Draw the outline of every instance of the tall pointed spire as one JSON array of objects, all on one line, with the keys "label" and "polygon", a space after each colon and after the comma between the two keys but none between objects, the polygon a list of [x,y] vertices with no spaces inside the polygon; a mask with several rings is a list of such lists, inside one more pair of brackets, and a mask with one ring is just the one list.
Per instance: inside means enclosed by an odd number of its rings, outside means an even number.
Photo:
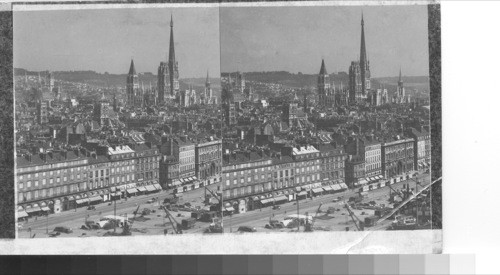
[{"label": "tall pointed spire", "polygon": [[398,85],[398,86],[402,86],[403,84],[402,75],[402,71],[400,66],[399,76]]},{"label": "tall pointed spire", "polygon": [[326,68],[325,66],[324,59],[322,59],[321,67],[320,70],[319,74],[322,75],[328,74],[327,73]]},{"label": "tall pointed spire", "polygon": [[134,62],[132,58],[129,71],[129,73],[127,74],[131,75],[135,75],[137,74],[135,68]]},{"label": "tall pointed spire", "polygon": [[365,41],[364,28],[364,22],[363,15],[362,13],[361,26],[361,38],[360,57],[360,65],[362,70],[364,70],[366,64],[367,58]]},{"label": "tall pointed spire", "polygon": [[210,84],[209,74],[209,70],[207,68],[207,75],[206,80],[206,84]]},{"label": "tall pointed spire", "polygon": [[[170,29],[170,37],[169,56],[169,64],[173,69],[173,67],[175,64],[175,54],[174,45],[173,26],[173,17],[171,14]],[[172,69],[171,71],[173,71]]]}]

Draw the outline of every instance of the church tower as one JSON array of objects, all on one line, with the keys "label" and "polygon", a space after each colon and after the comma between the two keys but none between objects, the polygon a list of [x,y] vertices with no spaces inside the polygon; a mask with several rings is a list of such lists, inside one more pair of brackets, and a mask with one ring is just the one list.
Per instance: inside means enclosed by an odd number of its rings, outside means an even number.
[{"label": "church tower", "polygon": [[325,102],[328,91],[329,93],[330,85],[329,76],[326,70],[324,60],[322,60],[321,66],[318,78],[317,88],[318,90],[318,95],[320,104]]},{"label": "church tower", "polygon": [[132,58],[129,72],[127,78],[127,83],[126,87],[127,95],[127,105],[130,107],[135,106],[135,102],[137,94],[138,94],[139,86],[139,81],[137,73],[135,68],[133,59]]},{"label": "church tower", "polygon": [[360,71],[362,82],[361,81],[362,88],[361,86],[363,96],[366,96],[368,91],[371,89],[370,73],[369,62],[367,58],[365,39],[364,28],[364,20],[363,15],[362,13],[361,24],[361,37],[360,58],[359,63],[360,67]]},{"label": "church tower", "polygon": [[205,103],[207,104],[211,104],[212,100],[212,96],[213,96],[212,92],[211,85],[209,77],[209,73],[207,69],[207,75],[205,85],[205,96],[204,94],[205,99]]},{"label": "church tower", "polygon": [[170,86],[170,95],[174,97],[179,91],[179,80],[178,63],[176,62],[175,55],[174,43],[173,26],[173,18],[171,15],[170,30],[170,38],[169,55],[169,59],[168,66],[169,64]]},{"label": "church tower", "polygon": [[405,92],[405,90],[402,78],[401,68],[400,67],[399,77],[396,94],[397,99],[397,103],[405,103],[406,99]]}]

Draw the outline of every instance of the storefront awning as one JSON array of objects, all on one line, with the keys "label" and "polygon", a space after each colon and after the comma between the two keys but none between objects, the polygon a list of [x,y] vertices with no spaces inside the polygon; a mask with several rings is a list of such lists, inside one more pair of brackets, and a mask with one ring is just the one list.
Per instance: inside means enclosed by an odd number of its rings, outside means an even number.
[{"label": "storefront awning", "polygon": [[43,211],[45,211],[49,212],[50,210],[50,208],[46,206],[45,206],[41,207],[42,212]]},{"label": "storefront awning", "polygon": [[225,207],[224,210],[227,211],[235,211],[235,209],[231,206],[229,207]]},{"label": "storefront awning", "polygon": [[307,194],[307,192],[306,191],[302,191],[296,195],[301,196],[306,196]]},{"label": "storefront awning", "polygon": [[129,188],[131,189],[127,189],[126,192],[129,194],[133,194],[138,192],[139,191],[135,188]]},{"label": "storefront awning", "polygon": [[358,184],[363,185],[361,184],[366,184],[369,182],[365,179],[362,179],[358,181]]},{"label": "storefront awning", "polygon": [[152,185],[158,190],[162,190],[162,188],[160,184],[156,183]]},{"label": "storefront awning", "polygon": [[29,216],[27,212],[23,210],[17,212],[17,217],[20,218],[24,218]]},{"label": "storefront awning", "polygon": [[331,191],[334,189],[330,186],[326,186],[322,188],[324,189],[322,190],[327,191]]},{"label": "storefront awning", "polygon": [[81,204],[89,202],[89,199],[85,198],[84,199],[80,199],[76,200],[76,204]]},{"label": "storefront awning", "polygon": [[147,191],[146,187],[142,186],[138,187],[137,186],[137,190],[140,192],[143,192]]},{"label": "storefront awning", "polygon": [[312,189],[312,192],[316,194],[321,193],[323,192],[323,188],[314,188],[316,189]]},{"label": "storefront awning", "polygon": [[30,208],[28,208],[25,210],[27,213],[31,213],[41,211],[41,208],[38,206],[34,206]]},{"label": "storefront awning", "polygon": [[344,183],[340,183],[340,187],[343,189],[348,189],[348,186]]},{"label": "storefront awning", "polygon": [[104,199],[100,196],[92,196],[94,197],[90,197],[88,200],[91,202],[100,201]]},{"label": "storefront awning", "polygon": [[273,201],[272,199],[264,199],[260,201],[262,203],[260,204],[265,204],[269,203]]},{"label": "storefront awning", "polygon": [[156,191],[156,188],[152,185],[149,185],[145,186],[146,190],[151,192],[152,191]]},{"label": "storefront awning", "polygon": [[295,189],[298,193],[299,192],[302,190],[301,187],[295,187]]},{"label": "storefront awning", "polygon": [[283,196],[277,196],[274,200],[277,202],[286,201],[288,200],[286,196],[282,195]]},{"label": "storefront awning", "polygon": [[341,185],[335,184],[334,185],[333,184],[331,188],[335,191],[337,191],[341,189],[340,186]]}]

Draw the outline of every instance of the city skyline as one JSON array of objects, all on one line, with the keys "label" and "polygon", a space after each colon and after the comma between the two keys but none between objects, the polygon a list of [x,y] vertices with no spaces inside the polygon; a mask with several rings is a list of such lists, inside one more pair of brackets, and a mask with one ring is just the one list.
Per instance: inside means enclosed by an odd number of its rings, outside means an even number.
[{"label": "city skyline", "polygon": [[[95,10],[91,9],[48,11],[15,11],[13,29],[23,30],[14,32],[14,67],[35,71],[68,71],[91,70],[101,73],[124,74],[128,72],[131,59],[133,59],[138,73],[157,73],[159,62],[167,60],[170,28],[170,17],[173,16],[176,53],[181,78],[206,77],[207,69],[212,77],[218,77],[220,73],[219,21],[218,8],[203,8],[194,8],[154,9],[150,8],[136,9],[111,9]],[[195,28],[191,26],[203,26]]]},{"label": "city skyline", "polygon": [[386,77],[397,76],[401,67],[404,76],[428,76],[427,5],[413,5],[411,6],[378,6],[312,7],[240,7],[222,8],[220,13],[221,23],[221,68],[222,72],[237,71],[245,72],[256,71],[288,71],[292,73],[318,74],[322,58],[324,59],[328,73],[347,72],[351,61],[359,59],[361,28],[361,17],[364,13],[366,44],[368,58],[372,67],[372,77]]}]

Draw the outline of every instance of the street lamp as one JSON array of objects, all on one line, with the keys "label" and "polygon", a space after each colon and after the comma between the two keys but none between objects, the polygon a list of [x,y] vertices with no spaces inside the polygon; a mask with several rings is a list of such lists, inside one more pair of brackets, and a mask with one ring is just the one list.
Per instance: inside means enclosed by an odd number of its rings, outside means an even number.
[{"label": "street lamp", "polygon": [[46,233],[48,236],[48,211],[46,214]]}]

